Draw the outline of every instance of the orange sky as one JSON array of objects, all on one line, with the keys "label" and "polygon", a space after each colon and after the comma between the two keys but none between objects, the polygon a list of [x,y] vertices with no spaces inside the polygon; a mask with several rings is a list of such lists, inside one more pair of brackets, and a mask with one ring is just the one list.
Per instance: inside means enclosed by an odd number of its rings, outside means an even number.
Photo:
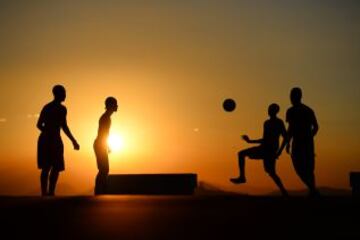
[{"label": "orange sky", "polygon": [[[36,143],[39,132],[36,127],[37,116],[43,105],[52,100],[51,89],[54,84],[63,84],[67,90],[68,123],[81,146],[81,152],[73,152],[69,140],[64,137],[66,170],[60,177],[58,191],[62,194],[79,194],[90,193],[96,172],[96,166],[92,146],[97,130],[97,122],[104,109],[103,100],[111,94],[119,100],[119,110],[113,117],[112,131],[123,136],[125,144],[123,151],[111,153],[111,173],[197,172],[200,179],[228,189],[251,193],[266,193],[277,189],[264,171],[260,161],[247,161],[247,185],[234,186],[227,180],[237,174],[236,152],[248,146],[239,138],[244,132],[255,138],[260,137],[267,107],[272,101],[281,105],[280,117],[284,117],[286,109],[290,106],[289,91],[294,86],[303,87],[304,101],[316,111],[321,130],[316,139],[317,154],[316,169],[319,185],[340,188],[348,188],[348,173],[352,170],[360,170],[360,114],[358,106],[360,102],[359,35],[360,18],[358,14],[359,4],[334,1],[293,3],[258,1],[199,1],[183,1],[122,3],[99,1],[65,1],[56,3],[0,2],[0,79],[2,84],[0,98],[0,194],[36,194],[39,190],[39,172],[36,168]],[[289,156],[284,154],[278,162],[278,172],[289,189],[303,188],[293,169]],[[225,113],[221,108],[222,99],[232,97],[239,105],[234,113]]]}]

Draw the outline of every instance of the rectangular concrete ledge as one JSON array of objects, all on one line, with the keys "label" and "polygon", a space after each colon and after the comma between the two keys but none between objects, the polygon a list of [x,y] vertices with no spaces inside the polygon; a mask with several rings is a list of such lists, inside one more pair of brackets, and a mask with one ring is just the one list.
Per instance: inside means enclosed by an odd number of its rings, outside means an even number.
[{"label": "rectangular concrete ledge", "polygon": [[162,195],[189,195],[193,194],[195,189],[197,186],[197,175],[192,173],[184,173],[180,174],[119,174],[109,175],[107,179],[107,185],[106,194],[129,194]]},{"label": "rectangular concrete ledge", "polygon": [[353,196],[360,196],[360,172],[350,172],[350,185],[352,188],[352,192]]}]

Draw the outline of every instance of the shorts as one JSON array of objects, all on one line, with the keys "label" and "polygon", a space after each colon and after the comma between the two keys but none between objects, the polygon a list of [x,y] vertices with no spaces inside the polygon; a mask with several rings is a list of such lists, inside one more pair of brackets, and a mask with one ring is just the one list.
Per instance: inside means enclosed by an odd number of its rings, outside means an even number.
[{"label": "shorts", "polygon": [[63,143],[60,136],[55,136],[51,135],[51,136],[43,134],[40,134],[39,139],[38,137],[37,156],[37,160],[38,168],[48,170],[53,169],[57,171],[64,171],[65,169],[64,158],[64,150]]},{"label": "shorts", "polygon": [[276,152],[267,150],[265,147],[261,146],[255,146],[257,147],[252,147],[241,151],[239,152],[239,156],[241,153],[241,155],[249,157],[251,159],[259,160],[263,160],[264,168],[266,172],[275,172],[276,160]]}]

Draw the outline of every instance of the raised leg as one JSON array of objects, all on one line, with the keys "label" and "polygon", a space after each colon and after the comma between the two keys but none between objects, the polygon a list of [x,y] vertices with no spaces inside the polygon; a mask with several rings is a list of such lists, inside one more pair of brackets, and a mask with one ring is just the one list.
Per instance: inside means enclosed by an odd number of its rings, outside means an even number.
[{"label": "raised leg", "polygon": [[238,154],[238,159],[239,173],[240,173],[239,177],[235,178],[231,178],[230,181],[236,184],[244,183],[246,182],[245,171],[245,162],[246,152],[244,151],[240,151]]}]

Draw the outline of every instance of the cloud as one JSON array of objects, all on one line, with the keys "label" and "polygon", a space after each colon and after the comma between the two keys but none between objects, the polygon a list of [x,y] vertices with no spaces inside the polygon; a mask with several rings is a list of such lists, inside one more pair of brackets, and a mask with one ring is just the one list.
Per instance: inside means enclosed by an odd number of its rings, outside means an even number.
[{"label": "cloud", "polygon": [[0,123],[4,123],[8,121],[7,120],[6,118],[0,118]]}]

